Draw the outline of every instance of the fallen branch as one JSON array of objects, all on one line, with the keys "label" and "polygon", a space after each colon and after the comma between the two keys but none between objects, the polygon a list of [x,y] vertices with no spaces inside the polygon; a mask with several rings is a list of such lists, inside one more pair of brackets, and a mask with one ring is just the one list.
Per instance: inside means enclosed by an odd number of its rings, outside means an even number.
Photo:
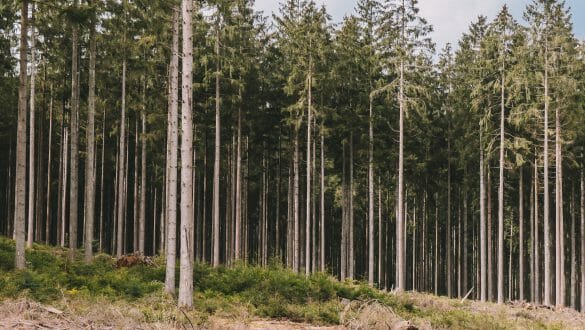
[{"label": "fallen branch", "polygon": [[461,301],[462,304],[468,297],[472,292],[474,289],[474,287],[472,287],[469,291],[463,298]]}]

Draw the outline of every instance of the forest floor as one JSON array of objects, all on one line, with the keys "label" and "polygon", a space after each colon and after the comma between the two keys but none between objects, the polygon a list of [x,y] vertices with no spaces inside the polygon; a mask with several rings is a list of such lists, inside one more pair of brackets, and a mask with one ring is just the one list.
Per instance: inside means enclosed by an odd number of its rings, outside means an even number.
[{"label": "forest floor", "polygon": [[85,266],[80,260],[70,261],[66,258],[68,250],[38,245],[27,251],[27,271],[14,271],[14,242],[0,237],[0,328],[35,329],[72,328],[105,329],[375,329],[585,329],[585,316],[571,309],[555,310],[523,303],[510,303],[501,305],[408,292],[399,294],[376,290],[361,282],[355,281],[340,282],[325,274],[298,275],[275,264],[265,268],[238,264],[228,268],[212,268],[203,264],[196,264],[194,271],[194,307],[189,311],[177,309],[175,297],[163,293],[164,271],[164,259],[142,259],[131,267],[122,266],[123,262],[106,255],[98,255],[94,263]]}]

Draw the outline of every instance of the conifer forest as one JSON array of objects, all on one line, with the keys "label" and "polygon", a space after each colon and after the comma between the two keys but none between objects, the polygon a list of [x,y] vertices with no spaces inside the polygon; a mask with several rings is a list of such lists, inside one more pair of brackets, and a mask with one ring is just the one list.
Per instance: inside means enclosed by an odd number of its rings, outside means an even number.
[{"label": "conifer forest", "polygon": [[199,263],[212,268],[281,266],[305,277],[322,272],[342,281],[355,280],[392,293],[409,291],[502,304],[517,301],[553,308],[585,309],[585,42],[575,36],[571,7],[562,0],[529,0],[522,17],[515,17],[505,4],[495,17],[469,17],[470,25],[456,43],[438,47],[432,38],[433,26],[419,11],[420,0],[358,0],[352,13],[335,23],[320,0],[282,0],[274,14],[258,11],[253,0],[2,0],[0,10],[0,235],[15,242],[10,268],[30,269],[28,250],[40,244],[60,248],[86,264],[105,254],[119,258],[128,255],[160,256],[164,262],[164,280],[160,290],[172,295],[177,306],[192,307]]}]

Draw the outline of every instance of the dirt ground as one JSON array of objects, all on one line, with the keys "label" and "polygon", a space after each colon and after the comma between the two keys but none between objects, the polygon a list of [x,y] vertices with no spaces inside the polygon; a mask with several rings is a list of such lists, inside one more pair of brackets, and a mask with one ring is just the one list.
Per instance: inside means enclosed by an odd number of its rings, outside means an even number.
[{"label": "dirt ground", "polygon": [[[318,326],[281,320],[264,320],[246,316],[239,320],[233,317],[211,316],[200,318],[192,313],[188,316],[180,311],[169,309],[164,319],[158,320],[150,318],[136,305],[130,303],[102,304],[98,303],[58,302],[56,306],[38,303],[29,299],[22,298],[15,300],[5,300],[0,303],[0,329],[230,329],[234,330],[289,329],[331,330],[352,329],[388,329],[397,330],[420,329],[433,329],[428,320],[420,319],[409,322],[401,319],[389,308],[373,302],[362,303],[348,302],[341,314],[342,326]],[[585,329],[585,315],[570,309],[554,310],[525,303],[513,303],[501,305],[471,301],[460,302],[452,299],[413,293],[409,293],[407,298],[420,308],[446,312],[456,310],[463,310],[474,314],[489,315],[508,321],[512,328],[525,329]],[[486,324],[486,328],[493,328]]]}]

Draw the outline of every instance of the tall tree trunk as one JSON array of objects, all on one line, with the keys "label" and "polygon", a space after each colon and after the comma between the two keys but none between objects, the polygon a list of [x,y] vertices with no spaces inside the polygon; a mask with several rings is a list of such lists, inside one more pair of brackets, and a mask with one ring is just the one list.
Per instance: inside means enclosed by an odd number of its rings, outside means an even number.
[{"label": "tall tree trunk", "polygon": [[556,281],[556,307],[559,308],[563,307],[565,303],[565,276],[564,235],[563,204],[562,171],[562,144],[560,116],[560,110],[558,105],[555,110],[555,165],[556,169],[555,182],[555,214],[556,230],[555,228],[556,238],[555,242],[556,254],[555,258],[556,264],[556,273],[555,277]]},{"label": "tall tree trunk", "polygon": [[446,240],[447,238],[446,247],[446,256],[447,262],[446,266],[447,278],[446,277],[447,285],[447,295],[449,298],[452,297],[452,285],[453,281],[452,276],[452,236],[451,213],[452,209],[451,202],[451,138],[451,121],[450,116],[448,113],[449,119],[447,137],[448,150],[447,155],[447,205]]},{"label": "tall tree trunk", "polygon": [[173,8],[172,29],[172,51],[170,69],[170,114],[169,128],[170,132],[169,154],[170,158],[166,161],[169,163],[168,183],[168,191],[166,192],[168,200],[167,205],[167,227],[166,232],[167,236],[165,290],[168,293],[174,293],[175,289],[176,240],[177,209],[177,169],[178,127],[178,74],[179,52],[179,37],[180,7]]},{"label": "tall tree trunk", "polygon": [[533,176],[532,179],[533,180],[530,184],[530,193],[529,197],[530,205],[530,246],[529,251],[530,259],[530,302],[537,303],[535,298],[536,294],[535,289],[535,247],[534,243],[535,233],[535,199],[534,184],[535,176]]},{"label": "tall tree trunk", "polygon": [[178,305],[190,308],[193,302],[193,215],[193,140],[192,103],[193,40],[192,21],[193,0],[182,0],[182,26],[183,30],[182,49],[182,82],[181,133],[181,197],[180,201],[181,215],[181,236],[180,275]]},{"label": "tall tree trunk", "polygon": [[63,158],[63,167],[61,197],[61,223],[60,230],[61,234],[60,241],[60,246],[65,248],[66,236],[66,228],[67,214],[66,210],[67,202],[67,195],[68,169],[69,171],[68,164],[69,134],[69,130],[68,126],[65,126],[64,131],[64,142],[62,158]]},{"label": "tall tree trunk", "polygon": [[[241,253],[242,209],[242,205],[241,196],[242,198],[241,175],[242,170],[241,167],[241,152],[242,108],[241,102],[238,106],[237,119],[237,130],[236,153],[236,181],[235,204],[235,259],[238,260],[241,258]],[[240,87],[239,89],[240,103],[242,100],[242,91]],[[280,190],[280,186],[276,189]],[[277,219],[278,222],[278,216]]]},{"label": "tall tree trunk", "polygon": [[[88,122],[86,130],[87,152],[85,174],[85,201],[86,205],[85,216],[84,242],[85,254],[85,262],[90,262],[93,257],[93,242],[95,207],[95,151],[94,147],[95,141],[95,92],[96,74],[95,70],[96,62],[96,26],[95,15],[92,15],[90,25],[89,44],[90,42],[89,57],[89,79],[88,102]],[[95,4],[95,0],[92,0],[92,5]]]},{"label": "tall tree trunk", "polygon": [[[77,238],[78,216],[78,163],[79,119],[79,86],[78,33],[78,25],[73,22],[72,41],[72,69],[71,124],[71,156],[70,174],[69,221],[69,238],[70,258],[73,258],[78,245]],[[78,0],[74,0],[73,6],[76,8],[78,5]]]},{"label": "tall tree trunk", "polygon": [[320,250],[320,271],[325,272],[326,265],[325,256],[325,166],[324,162],[325,158],[324,153],[324,136],[321,128],[320,137],[320,165],[321,169],[320,178]]},{"label": "tall tree trunk", "polygon": [[[46,239],[45,241],[48,246],[50,244],[51,222],[51,179],[52,157],[52,142],[53,120],[53,89],[51,83],[50,89],[49,112],[49,132],[48,151],[47,170],[46,205],[46,212],[45,233]],[[10,183],[8,186],[10,187]]]},{"label": "tall tree trunk", "polygon": [[[368,153],[368,281],[371,287],[374,283],[374,261],[375,257],[374,252],[375,247],[374,232],[374,190],[373,157],[373,100],[371,95],[369,98],[369,120]],[[381,236],[381,230],[379,234]]]},{"label": "tall tree trunk", "polygon": [[35,46],[36,42],[35,17],[35,4],[33,1],[32,5],[30,21],[31,39],[31,48],[30,46],[31,62],[30,91],[29,114],[30,120],[29,127],[29,164],[28,187],[28,215],[27,248],[32,248],[32,244],[34,239],[34,222],[35,200],[34,196],[35,188],[35,130],[35,102],[36,80],[36,67]]},{"label": "tall tree trunk", "polygon": [[550,240],[549,217],[549,173],[548,175],[549,165],[549,136],[548,132],[549,100],[548,71],[548,38],[545,38],[545,47],[544,90],[544,128],[543,132],[544,138],[544,146],[543,150],[544,164],[544,175],[543,177],[544,191],[543,219],[544,225],[544,292],[543,304],[547,306],[551,306],[551,272]]},{"label": "tall tree trunk", "polygon": [[486,208],[485,193],[485,173],[484,156],[482,136],[482,128],[480,123],[480,166],[479,170],[480,178],[480,227],[479,231],[480,233],[480,287],[480,301],[485,302],[487,298],[487,282],[486,247],[486,221],[485,212]]},{"label": "tall tree trunk", "polygon": [[124,250],[123,236],[124,232],[125,214],[124,202],[125,182],[125,166],[126,162],[125,157],[126,143],[126,115],[125,111],[126,99],[126,59],[123,60],[122,77],[122,106],[120,126],[118,170],[117,209],[116,249],[116,254],[118,257],[122,255]]},{"label": "tall tree trunk", "polygon": [[341,179],[342,191],[342,214],[341,227],[340,258],[340,278],[342,282],[347,276],[347,266],[348,234],[347,221],[348,223],[347,206],[347,198],[348,200],[347,191],[347,173],[346,166],[347,168],[346,151],[346,142],[345,139],[342,143],[342,175]]},{"label": "tall tree trunk", "polygon": [[501,96],[500,135],[499,172],[498,201],[498,270],[497,274],[498,278],[498,293],[497,302],[501,305],[504,301],[504,174],[505,136],[505,80],[504,73],[505,67],[502,68],[501,87]]},{"label": "tall tree trunk", "polygon": [[353,140],[353,132],[350,132],[349,155],[349,183],[348,187],[349,191],[348,196],[349,202],[348,211],[349,219],[348,223],[349,227],[348,250],[348,277],[352,280],[355,276],[355,250],[354,246],[355,242],[354,235],[354,231],[355,227],[354,222],[354,202],[353,204],[354,186],[353,182],[354,174],[354,163]]},{"label": "tall tree trunk", "polygon": [[[535,155],[534,168],[534,225],[535,229],[534,234],[534,244],[533,244],[535,271],[534,277],[535,289],[535,297],[534,301],[539,304],[541,300],[540,265],[540,260],[539,253],[540,249],[539,236],[539,201],[538,197],[539,193],[538,179],[539,181],[538,168],[538,159]],[[535,151],[536,154],[536,148]]]},{"label": "tall tree trunk", "polygon": [[27,117],[26,113],[27,105],[27,94],[26,90],[27,82],[27,42],[28,0],[23,0],[21,4],[21,25],[20,29],[19,62],[19,97],[18,110],[17,133],[16,162],[15,193],[14,232],[16,246],[15,269],[25,269],[25,203],[26,197],[25,193],[26,189],[26,134]]},{"label": "tall tree trunk", "polygon": [[404,165],[404,114],[405,110],[404,89],[404,61],[402,60],[400,64],[399,99],[399,153],[398,176],[398,194],[397,207],[398,209],[396,222],[397,222],[396,238],[397,242],[397,249],[396,254],[397,258],[396,262],[398,275],[397,278],[397,291],[404,291],[406,282],[405,252],[404,231]]},{"label": "tall tree trunk", "polygon": [[[583,167],[581,167],[580,187],[581,192],[580,205],[579,205],[581,220],[581,291],[581,303],[580,305],[582,313],[585,309],[585,179],[583,173]],[[583,154],[581,154],[581,158],[583,158]]]},{"label": "tall tree trunk", "polygon": [[312,58],[310,55],[309,64],[309,72],[307,80],[308,84],[308,96],[307,103],[308,101],[307,114],[307,147],[306,170],[306,204],[305,233],[305,274],[307,277],[310,273],[311,249],[311,234],[310,230],[311,216],[311,145],[312,141],[311,137],[312,129],[311,127],[312,123],[312,78]]},{"label": "tall tree trunk", "polygon": [[434,246],[434,264],[433,268],[434,276],[434,294],[438,296],[438,290],[439,268],[439,262],[438,264],[439,259],[438,255],[439,255],[438,251],[439,243],[438,244],[439,236],[438,220],[439,216],[439,204],[438,193],[435,193],[435,216],[434,227],[435,231]]},{"label": "tall tree trunk", "polygon": [[378,174],[378,286],[380,289],[384,287],[384,273],[385,269],[384,256],[385,249],[384,247],[385,243],[383,239],[384,237],[384,233],[382,217],[382,193],[381,178]]},{"label": "tall tree trunk", "polygon": [[[138,250],[142,253],[145,254],[145,240],[146,214],[146,120],[145,107],[142,113],[142,126],[141,149],[141,172],[140,195],[139,220]],[[155,235],[155,232],[152,233]]]},{"label": "tall tree trunk", "polygon": [[[220,190],[219,186],[220,168],[221,129],[221,124],[220,107],[221,103],[220,94],[220,76],[221,72],[220,61],[220,34],[219,17],[216,28],[216,46],[215,44],[216,60],[215,89],[215,143],[214,147],[215,151],[214,161],[213,194],[213,256],[212,265],[215,267],[219,266],[220,262],[220,219],[219,206]],[[219,16],[219,7],[218,9],[218,18]]]},{"label": "tall tree trunk", "polygon": [[299,241],[299,185],[299,137],[298,130],[295,126],[294,131],[294,148],[293,171],[294,178],[293,181],[293,217],[294,221],[293,230],[293,269],[295,273],[299,273],[299,263],[300,259],[299,254],[300,250]]},{"label": "tall tree trunk", "polygon": [[105,133],[106,115],[106,110],[104,106],[102,122],[102,141],[101,160],[101,164],[100,187],[100,213],[99,236],[99,251],[103,253],[103,243],[104,237],[103,239],[104,229],[104,178],[105,156],[105,141],[106,137]]},{"label": "tall tree trunk", "polygon": [[488,301],[493,301],[493,262],[493,250],[492,246],[493,241],[492,228],[492,201],[491,194],[492,196],[491,173],[490,162],[488,159],[487,172],[487,232],[487,258],[488,292]]},{"label": "tall tree trunk", "polygon": [[135,121],[135,133],[134,156],[134,171],[133,180],[134,184],[133,191],[133,223],[132,227],[133,237],[132,244],[133,242],[133,252],[139,252],[138,241],[139,227],[138,223],[139,213],[139,194],[140,196],[138,180],[139,182],[138,165],[139,136],[138,123],[138,116],[136,116]]},{"label": "tall tree trunk", "polygon": [[519,174],[519,236],[519,271],[518,275],[519,281],[519,300],[522,301],[524,300],[524,251],[524,199],[523,187],[524,183],[523,176],[523,169],[520,167]]},{"label": "tall tree trunk", "polygon": [[571,221],[571,275],[570,282],[571,280],[570,293],[570,306],[575,310],[577,306],[576,292],[577,294],[577,276],[576,269],[577,265],[576,254],[576,243],[575,220],[574,197],[574,185],[571,185],[570,211]]}]

